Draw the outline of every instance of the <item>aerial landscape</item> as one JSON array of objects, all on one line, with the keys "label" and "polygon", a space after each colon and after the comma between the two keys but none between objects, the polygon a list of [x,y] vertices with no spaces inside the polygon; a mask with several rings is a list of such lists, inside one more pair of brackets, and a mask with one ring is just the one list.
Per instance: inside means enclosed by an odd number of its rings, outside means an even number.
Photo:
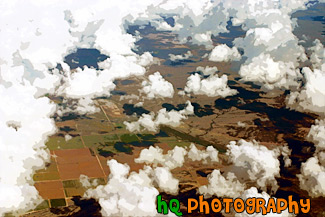
[{"label": "aerial landscape", "polygon": [[[31,1],[1,1],[0,38],[0,157],[0,216],[222,216],[226,217],[267,216],[304,216],[325,217],[325,1],[289,0],[264,1],[260,0],[213,0],[77,1]],[[257,202],[250,213],[248,201],[253,198],[262,199],[263,205]],[[233,201],[227,210],[226,199]],[[277,203],[270,209],[272,197]],[[220,207],[211,205],[223,200]],[[201,205],[203,199],[207,202],[205,207]],[[292,199],[297,205],[291,207]]]}]

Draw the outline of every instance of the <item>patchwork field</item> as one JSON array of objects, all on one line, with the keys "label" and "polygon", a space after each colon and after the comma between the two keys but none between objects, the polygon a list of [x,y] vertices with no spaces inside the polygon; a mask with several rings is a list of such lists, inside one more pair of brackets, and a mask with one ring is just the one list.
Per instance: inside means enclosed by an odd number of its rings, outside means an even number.
[{"label": "patchwork field", "polygon": [[[190,142],[174,136],[173,134],[160,133],[156,134],[151,133],[135,134],[129,133],[122,122],[128,118],[112,101],[102,99],[98,101],[99,112],[91,115],[56,122],[59,131],[54,136],[50,137],[46,145],[50,151],[51,157],[51,161],[47,163],[46,168],[37,171],[34,175],[35,186],[44,200],[36,209],[36,210],[66,206],[70,204],[73,197],[79,196],[83,196],[86,190],[82,185],[79,179],[81,174],[88,176],[91,181],[95,181],[98,184],[106,184],[109,173],[109,168],[106,161],[113,158],[120,162],[128,163],[133,171],[141,169],[143,165],[134,163],[134,158],[137,157],[142,149],[155,144],[161,147],[166,151],[176,146],[189,146]],[[111,106],[115,109],[112,112],[107,105]]]}]

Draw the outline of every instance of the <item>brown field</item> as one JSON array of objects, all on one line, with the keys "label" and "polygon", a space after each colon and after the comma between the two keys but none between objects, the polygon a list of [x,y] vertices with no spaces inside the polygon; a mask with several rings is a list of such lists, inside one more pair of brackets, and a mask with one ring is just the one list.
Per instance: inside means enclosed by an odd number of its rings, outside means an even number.
[{"label": "brown field", "polygon": [[87,176],[92,178],[99,177],[106,177],[102,169],[96,156],[92,155],[88,148],[81,148],[83,149],[60,150],[53,151],[56,157],[58,168],[60,172],[60,176],[62,180],[77,179],[79,178],[81,174],[87,175]]},{"label": "brown field", "polygon": [[40,195],[45,199],[56,199],[65,198],[64,190],[63,185],[61,181],[47,181],[43,182],[36,182],[35,185],[36,189],[38,190]]}]

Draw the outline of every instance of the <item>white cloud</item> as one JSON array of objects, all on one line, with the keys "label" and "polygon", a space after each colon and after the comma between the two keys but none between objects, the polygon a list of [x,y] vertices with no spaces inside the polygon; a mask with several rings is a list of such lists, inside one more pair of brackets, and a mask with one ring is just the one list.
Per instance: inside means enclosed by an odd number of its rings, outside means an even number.
[{"label": "white cloud", "polygon": [[315,125],[312,125],[307,137],[310,140],[315,143],[316,149],[316,151],[323,150],[325,150],[325,119],[321,120],[317,120],[315,121]]},{"label": "white cloud", "polygon": [[192,51],[188,51],[188,52],[182,55],[179,55],[169,54],[170,60],[174,62],[182,60],[186,60],[193,56],[194,55],[190,52]]},{"label": "white cloud", "polygon": [[304,74],[306,79],[306,83],[299,91],[291,92],[287,102],[289,106],[298,110],[301,110],[313,112],[323,115],[325,114],[325,85],[324,87],[325,79],[325,63],[324,63],[321,70],[317,69],[313,71],[309,68],[305,67],[302,70]]},{"label": "white cloud", "polygon": [[41,200],[38,192],[33,185],[32,176],[35,170],[45,166],[45,162],[49,161],[49,153],[44,145],[48,136],[54,133],[56,129],[54,122],[50,117],[53,113],[55,109],[55,105],[50,103],[49,99],[44,97],[36,98],[34,96],[37,92],[36,88],[29,85],[27,81],[25,85],[16,83],[7,88],[2,85],[0,80],[0,93],[1,97],[0,116],[0,163],[1,167],[0,174],[0,216],[7,212],[12,212],[18,214],[22,214],[23,212],[35,207]]},{"label": "white cloud", "polygon": [[315,39],[314,43],[313,41],[314,46],[309,49],[313,52],[312,53],[310,59],[313,65],[314,69],[321,69],[322,67],[322,65],[325,61],[325,52],[324,45],[321,43],[319,39]]},{"label": "white cloud", "polygon": [[78,98],[86,96],[92,97],[99,96],[105,94],[108,96],[110,95],[110,91],[114,89],[115,85],[112,80],[103,80],[103,74],[107,71],[98,71],[95,69],[86,67],[83,69],[78,68],[76,72],[72,73],[68,78],[65,84],[67,86],[61,86],[66,96],[72,98]]},{"label": "white cloud", "polygon": [[204,67],[200,66],[196,68],[196,71],[202,72],[205,76],[207,76],[215,74],[218,70],[219,69],[215,66],[211,67],[208,66]]},{"label": "white cloud", "polygon": [[[238,37],[233,43],[235,47],[240,48],[244,51],[243,57],[247,59],[244,65],[249,65],[256,58],[263,54],[268,55],[273,59],[274,63],[278,63],[283,66],[275,81],[270,84],[268,79],[263,79],[259,81],[253,76],[244,77],[250,79],[254,82],[260,82],[268,88],[288,88],[293,85],[298,86],[296,81],[299,76],[299,72],[294,72],[299,68],[300,64],[307,60],[304,48],[298,42],[298,38],[292,33],[296,25],[296,20],[291,19],[291,15],[294,11],[307,9],[306,4],[309,0],[266,2],[245,0],[238,4],[236,0],[207,1],[178,1],[176,5],[175,1],[169,0],[162,3],[153,8],[148,8],[145,14],[141,15],[136,19],[135,23],[143,23],[149,20],[155,20],[154,26],[159,26],[159,23],[165,22],[162,16],[167,17],[173,17],[175,21],[175,26],[182,26],[182,28],[169,29],[176,33],[180,42],[184,43],[189,40],[194,43],[211,47],[212,43],[211,37],[216,36],[220,33],[228,33],[227,25],[230,20],[234,26],[240,26],[247,34],[243,37]],[[210,55],[210,60],[221,61],[226,61],[241,58],[236,48],[231,49],[225,45],[217,45]],[[261,60],[261,66],[256,60],[256,67],[265,68],[265,62]],[[269,77],[273,80],[274,72],[267,76],[269,70],[265,70],[265,77]]]},{"label": "white cloud", "polygon": [[228,149],[226,154],[229,156],[229,160],[232,164],[229,170],[230,172],[234,173],[241,182],[246,181],[251,181],[255,182],[257,186],[266,191],[267,186],[271,186],[273,191],[276,191],[278,187],[277,182],[275,178],[280,175],[280,163],[278,159],[280,153],[277,149],[275,150],[269,150],[264,146],[260,145],[256,142],[247,142],[244,140],[240,140],[236,146],[236,142],[231,142],[227,147]]},{"label": "white cloud", "polygon": [[98,199],[101,207],[101,213],[105,216],[156,216],[157,213],[155,204],[156,198],[159,193],[157,189],[152,186],[152,181],[148,175],[148,171],[144,170],[141,170],[137,173],[133,172],[129,174],[130,169],[128,165],[119,163],[115,160],[111,160],[107,162],[111,172],[107,185],[101,185],[94,189],[86,190],[85,197],[89,198],[90,197]]},{"label": "white cloud", "polygon": [[246,124],[240,121],[238,121],[237,124],[238,127],[245,128],[246,126]]},{"label": "white cloud", "polygon": [[125,124],[127,129],[131,132],[139,132],[145,130],[156,132],[158,129],[159,125],[167,125],[175,127],[180,125],[181,120],[187,119],[188,114],[189,115],[194,114],[194,108],[188,100],[187,102],[187,106],[184,110],[178,111],[172,110],[168,112],[164,107],[164,109],[160,109],[156,115],[152,112],[149,114],[142,114],[142,115],[137,121],[133,122],[129,122],[125,121],[124,124]]},{"label": "white cloud", "polygon": [[219,169],[215,169],[208,177],[209,183],[210,184],[199,187],[198,192],[205,195],[205,197],[210,197],[214,195],[215,195],[219,197],[230,197],[235,198],[239,196],[245,189],[245,184],[243,184],[238,181],[236,176],[232,173],[228,173],[226,177],[222,176]]},{"label": "white cloud", "polygon": [[142,84],[143,87],[142,90],[147,96],[150,99],[160,97],[165,98],[163,97],[172,98],[174,94],[174,89],[172,84],[164,79],[159,72],[156,72],[148,77],[149,81],[143,81]]},{"label": "white cloud", "polygon": [[180,181],[174,178],[173,177],[169,169],[167,168],[162,167],[158,167],[154,169],[154,179],[158,185],[161,190],[167,193],[172,194],[177,194],[179,189],[178,188],[179,182]]},{"label": "white cloud", "polygon": [[263,84],[267,89],[280,88],[288,88],[292,86],[298,86],[297,79],[300,77],[299,70],[295,69],[292,63],[288,62],[276,61],[268,54],[261,53],[258,57],[253,57],[251,62],[241,66],[239,73],[243,80],[247,81],[251,81],[255,82],[259,84]]},{"label": "white cloud", "polygon": [[219,161],[218,156],[218,151],[214,148],[212,146],[208,146],[206,149],[207,150],[199,150],[194,143],[191,143],[190,148],[187,155],[189,159],[190,159],[193,161],[203,161],[203,163],[207,163],[208,161],[213,162],[217,162]]},{"label": "white cloud", "polygon": [[[300,188],[307,191],[311,197],[316,197],[325,196],[325,167],[324,163],[325,163],[324,159],[320,159],[316,156],[310,158],[304,163],[302,163],[301,168],[301,174],[297,175],[299,179],[300,183]],[[324,155],[321,155],[321,157],[325,157]]]},{"label": "white cloud", "polygon": [[163,151],[161,148],[157,147],[150,146],[148,149],[144,149],[140,152],[140,156],[134,160],[137,163],[142,163],[151,164],[155,166],[160,165],[167,168],[172,169],[182,166],[185,160],[184,158],[187,153],[185,149],[181,147],[175,146],[173,150],[169,150],[167,154],[163,155]]},{"label": "white cloud", "polygon": [[203,79],[202,80],[199,74],[194,74],[190,76],[189,76],[185,87],[184,90],[186,93],[193,93],[196,95],[206,95],[210,97],[217,97],[215,96],[225,97],[237,94],[237,91],[229,88],[227,84],[228,80],[227,75],[223,75],[219,78],[217,74],[215,75],[211,75],[207,78]]},{"label": "white cloud", "polygon": [[[288,210],[288,208],[280,213],[276,213],[272,212],[273,210],[269,213],[265,215],[262,215],[262,213],[258,213],[248,214],[247,212],[237,213],[236,212],[235,217],[263,217],[261,216],[270,217],[291,217],[296,215],[294,215],[289,213]],[[261,198],[265,200],[266,201],[270,201],[268,200],[272,197],[265,192],[258,193],[258,191],[255,187],[251,187],[251,188],[244,191],[240,197],[241,198],[245,200],[249,198]],[[275,198],[275,202],[277,199],[278,198]]]},{"label": "white cloud", "polygon": [[324,120],[316,120],[315,125],[312,125],[307,138],[308,139],[315,143],[316,151],[313,157],[309,158],[306,162],[301,164],[301,174],[297,175],[299,179],[300,183],[300,188],[307,191],[311,197],[316,197],[325,196],[325,124]]},{"label": "white cloud", "polygon": [[232,48],[229,47],[225,44],[220,44],[222,45],[217,45],[212,51],[209,56],[209,60],[211,61],[218,62],[227,62],[231,61],[240,60],[241,56],[238,51],[236,47],[232,47]]},{"label": "white cloud", "polygon": [[[152,63],[153,59],[150,53],[146,52],[141,56],[136,54],[132,51],[136,38],[125,32],[123,24],[127,15],[136,15],[145,10],[147,6],[156,4],[159,2],[145,1],[138,1],[135,8],[131,2],[112,1],[109,5],[102,0],[94,1],[91,6],[86,2],[76,4],[72,1],[62,5],[58,1],[46,2],[35,1],[25,4],[14,2],[1,4],[1,10],[9,12],[1,15],[1,26],[6,26],[6,31],[1,31],[1,47],[3,47],[0,57],[2,63],[24,66],[24,77],[39,89],[39,96],[48,93],[74,98],[91,98],[95,96],[108,96],[115,86],[112,82],[116,79],[142,75],[146,72],[145,67]],[[69,70],[63,62],[63,57],[70,53],[75,52],[77,48],[95,48],[111,57],[99,65],[105,70],[86,69],[79,69],[70,76]],[[65,68],[64,73],[60,74],[56,68],[50,74],[48,68],[55,68],[58,63]]]},{"label": "white cloud", "polygon": [[291,162],[288,156],[290,153],[289,147],[283,147],[272,150],[267,149],[265,146],[261,146],[256,142],[247,142],[241,139],[236,146],[236,142],[232,141],[227,147],[228,149],[226,154],[229,158],[229,164],[224,169],[224,173],[221,173],[220,170],[216,169],[208,176],[209,184],[202,186],[198,189],[198,192],[208,197],[215,195],[219,197],[230,197],[235,198],[240,196],[244,192],[247,183],[253,184],[257,187],[265,191],[269,185],[275,193],[278,187],[276,179],[280,174],[280,164],[278,157],[282,154],[284,157],[286,162],[286,166],[289,166]]},{"label": "white cloud", "polygon": [[139,157],[135,159],[135,163],[142,163],[151,164],[155,166],[160,165],[172,169],[179,167],[182,167],[185,161],[185,157],[193,161],[199,161],[203,163],[214,162],[219,162],[218,155],[218,151],[214,147],[210,146],[207,147],[206,150],[198,150],[195,144],[193,142],[190,146],[189,150],[182,147],[175,146],[172,150],[169,150],[164,156],[162,148],[150,146],[148,149],[141,150]]}]

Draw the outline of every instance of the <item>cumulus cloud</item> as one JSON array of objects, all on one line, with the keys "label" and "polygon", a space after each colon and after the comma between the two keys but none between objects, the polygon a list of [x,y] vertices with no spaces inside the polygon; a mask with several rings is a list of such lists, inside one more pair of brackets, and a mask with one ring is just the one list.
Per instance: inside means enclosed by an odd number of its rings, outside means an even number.
[{"label": "cumulus cloud", "polygon": [[91,97],[83,97],[81,98],[74,99],[68,98],[63,98],[62,103],[62,104],[57,107],[56,114],[58,115],[57,119],[59,120],[62,116],[69,114],[74,113],[78,114],[83,115],[91,113],[94,113],[99,111],[99,108],[95,106],[95,104]]},{"label": "cumulus cloud", "polygon": [[168,151],[167,154],[163,154],[163,150],[160,148],[151,146],[147,149],[143,149],[140,153],[139,157],[135,159],[135,163],[142,163],[151,164],[155,166],[160,165],[167,168],[172,169],[183,166],[185,161],[185,157],[193,161],[199,161],[203,163],[214,162],[219,162],[218,155],[218,151],[214,147],[210,146],[207,147],[206,150],[198,150],[195,144],[193,142],[189,148],[190,149],[176,146],[171,150]]},{"label": "cumulus cloud", "polygon": [[240,121],[238,121],[237,124],[237,126],[242,128],[246,127],[246,124]]},{"label": "cumulus cloud", "polygon": [[125,124],[127,129],[131,132],[139,132],[145,130],[155,132],[159,129],[159,125],[167,125],[175,127],[180,125],[181,120],[187,119],[187,116],[190,115],[194,114],[194,108],[191,104],[190,101],[187,101],[187,105],[185,109],[178,111],[174,110],[168,111],[164,108],[165,109],[160,109],[156,115],[152,112],[149,114],[142,114],[142,115],[137,121],[133,122],[129,122],[125,121],[124,124]]},{"label": "cumulus cloud", "polygon": [[324,63],[321,70],[315,68],[313,72],[310,68],[304,67],[302,71],[305,75],[306,81],[304,85],[301,89],[297,91],[291,92],[287,100],[288,105],[293,108],[300,110],[308,111],[318,113],[324,116],[325,108],[325,86],[323,85],[325,81],[325,63]]},{"label": "cumulus cloud", "polygon": [[140,156],[134,160],[137,163],[142,163],[151,164],[155,166],[157,165],[161,165],[170,169],[173,169],[177,167],[181,167],[183,164],[185,159],[184,158],[187,153],[187,152],[184,148],[176,146],[173,150],[169,150],[167,154],[163,155],[163,151],[161,148],[157,147],[150,146],[148,149],[144,149],[140,152]]},{"label": "cumulus cloud", "polygon": [[227,62],[231,61],[240,60],[241,56],[238,51],[236,47],[232,47],[232,48],[229,47],[225,44],[220,44],[222,45],[217,45],[211,52],[209,56],[209,60],[211,61],[218,62]]},{"label": "cumulus cloud", "polygon": [[263,84],[267,89],[280,88],[287,88],[294,86],[298,86],[297,80],[302,77],[300,74],[298,69],[295,69],[294,65],[290,62],[276,61],[270,56],[270,54],[261,53],[258,57],[253,57],[251,62],[241,66],[239,73],[243,80],[247,81],[251,81],[255,82],[259,84]]},{"label": "cumulus cloud", "polygon": [[[137,163],[141,163],[145,162],[152,165],[150,166],[145,166],[137,172],[130,172],[130,167],[126,164],[122,164],[113,159],[107,162],[111,172],[108,178],[108,183],[105,185],[99,185],[94,181],[90,181],[88,177],[83,175],[80,176],[80,181],[87,190],[84,195],[84,198],[93,198],[97,199],[102,209],[101,210],[102,215],[107,216],[162,216],[156,212],[156,198],[159,192],[165,192],[171,194],[177,194],[179,189],[179,181],[172,176],[171,169],[183,165],[184,161],[184,156],[187,152],[184,148],[176,146],[174,149],[169,151],[166,155],[162,155],[162,149],[152,147],[142,150],[141,155],[142,160],[136,160]],[[157,164],[158,161],[166,164],[162,167]],[[212,152],[212,147],[206,149],[206,151],[210,153]],[[168,216],[176,216],[169,212]]]},{"label": "cumulus cloud", "polygon": [[203,75],[207,76],[215,74],[218,70],[219,69],[215,66],[211,67],[208,66],[204,67],[200,66],[196,68],[196,71],[204,73],[203,74]]},{"label": "cumulus cloud", "polygon": [[194,55],[190,52],[192,51],[188,51],[188,52],[182,55],[179,55],[169,54],[170,60],[174,62],[184,60],[186,60],[193,56]]},{"label": "cumulus cloud", "polygon": [[163,97],[172,98],[174,94],[174,89],[172,84],[164,79],[159,72],[156,72],[148,77],[149,81],[143,81],[142,84],[143,87],[142,90],[147,96],[150,99],[158,97],[165,98]]},{"label": "cumulus cloud", "polygon": [[189,1],[181,0],[176,2],[174,1],[164,1],[159,4],[153,8],[148,8],[145,14],[139,16],[135,22],[140,23],[150,20],[153,26],[163,26],[159,24],[166,22],[161,16],[169,17],[173,17],[175,21],[175,27],[182,27],[180,28],[168,29],[176,33],[181,43],[187,42],[189,38],[195,43],[210,46],[212,45],[211,35],[216,35],[220,32],[226,32],[227,21],[229,18],[227,11],[221,8],[217,9],[218,3],[207,0],[199,1],[191,0]]},{"label": "cumulus cloud", "polygon": [[301,174],[297,175],[299,179],[300,183],[300,188],[307,191],[311,197],[316,197],[325,196],[325,137],[325,124],[324,120],[316,120],[315,125],[312,125],[308,135],[307,134],[307,139],[315,143],[316,148],[316,152],[315,152],[313,157],[309,158],[306,162],[301,164]]},{"label": "cumulus cloud", "polygon": [[310,49],[312,52],[311,57],[310,55],[310,60],[313,65],[314,69],[321,69],[322,67],[322,65],[325,61],[325,51],[324,46],[320,41],[319,39],[315,39],[315,41],[313,43],[314,47],[313,45]]},{"label": "cumulus cloud", "polygon": [[84,69],[78,68],[77,71],[68,76],[67,80],[64,84],[66,85],[59,87],[65,92],[60,94],[64,94],[68,97],[73,98],[78,98],[86,96],[93,97],[101,95],[105,93],[109,96],[110,91],[114,89],[115,85],[111,79],[107,80],[103,80],[102,76],[106,71],[97,71],[96,69],[92,68],[85,67]]},{"label": "cumulus cloud", "polygon": [[229,165],[226,166],[222,174],[220,170],[216,169],[208,176],[209,184],[199,187],[198,192],[208,197],[215,195],[219,197],[230,197],[234,198],[239,197],[243,194],[247,186],[246,183],[250,183],[261,189],[266,191],[268,186],[272,187],[274,193],[278,187],[276,179],[280,174],[280,163],[278,158],[281,154],[285,156],[286,166],[289,166],[291,162],[288,156],[290,154],[290,150],[286,147],[279,148],[272,150],[267,149],[265,146],[261,146],[256,142],[247,142],[244,140],[240,140],[237,145],[234,141],[228,145],[226,154],[229,158]]},{"label": "cumulus cloud", "polygon": [[264,146],[260,145],[256,142],[247,142],[244,140],[240,140],[237,145],[235,142],[231,142],[227,147],[228,149],[226,154],[229,156],[229,160],[232,165],[229,170],[231,172],[235,174],[238,179],[242,182],[247,181],[252,181],[256,183],[256,186],[266,191],[267,186],[271,186],[273,191],[276,191],[278,187],[277,182],[275,178],[280,175],[280,163],[278,159],[280,153],[277,149],[275,150],[269,150]]},{"label": "cumulus cloud", "polygon": [[[304,163],[302,163],[301,168],[301,174],[297,175],[299,179],[300,183],[300,188],[307,191],[311,197],[316,197],[325,196],[325,154],[321,154],[320,157],[315,156],[310,158]],[[323,153],[325,152],[320,152]]]},{"label": "cumulus cloud", "polygon": [[227,75],[222,75],[220,78],[217,74],[213,75],[211,75],[207,78],[203,78],[202,80],[199,74],[194,74],[190,76],[189,76],[185,87],[184,90],[186,93],[192,93],[196,95],[206,95],[210,97],[217,97],[215,96],[225,97],[237,94],[237,91],[230,88],[227,86],[228,79]]},{"label": "cumulus cloud", "polygon": [[206,149],[206,150],[198,150],[194,143],[191,143],[190,148],[187,155],[189,159],[190,159],[193,161],[203,161],[203,163],[207,163],[208,161],[213,162],[218,162],[218,151],[214,148],[212,146],[208,146]]},{"label": "cumulus cloud", "polygon": [[158,167],[154,169],[154,179],[158,185],[161,190],[167,193],[173,194],[177,194],[178,192],[178,190],[179,180],[175,179],[168,168],[160,167]]},{"label": "cumulus cloud", "polygon": [[[260,82],[268,88],[288,88],[293,85],[298,86],[296,81],[300,74],[296,71],[301,63],[307,60],[305,53],[305,49],[299,44],[299,39],[292,33],[297,23],[291,19],[291,14],[296,11],[306,9],[308,0],[290,1],[262,2],[258,0],[251,1],[249,0],[242,1],[239,5],[237,1],[207,1],[179,1],[176,3],[170,0],[159,4],[154,8],[148,8],[145,14],[139,16],[135,22],[143,23],[146,20],[154,20],[153,25],[157,26],[165,20],[161,17],[174,17],[175,26],[183,26],[173,30],[178,36],[179,41],[184,43],[189,40],[194,43],[211,47],[212,45],[212,36],[216,36],[221,33],[230,32],[227,28],[229,21],[235,26],[241,26],[243,32],[246,32],[245,36],[236,38],[232,44],[236,47],[230,48],[226,45],[219,45],[214,48],[210,55],[210,59],[218,61],[237,60],[240,56],[236,48],[240,48],[244,52],[243,56],[246,60],[244,66],[252,63],[255,57],[255,67],[250,68],[265,68],[265,61],[260,61],[261,65],[257,65],[260,60],[270,61],[261,55],[269,55],[275,64],[279,64],[281,69],[274,78],[275,73],[270,70],[270,75],[271,81],[264,79],[258,81],[256,77],[248,76],[243,72],[245,78],[254,82]],[[266,69],[263,78],[268,77],[268,70]]]},{"label": "cumulus cloud", "polygon": [[307,137],[310,140],[315,143],[316,148],[316,152],[317,151],[325,150],[325,121],[324,119],[322,120],[317,120],[315,121],[315,125],[312,125]]},{"label": "cumulus cloud", "polygon": [[[269,213],[265,215],[260,214],[262,213],[257,213],[249,214],[246,212],[239,213],[235,213],[235,217],[252,217],[250,216],[257,217],[263,216],[270,217],[291,217],[295,215],[289,213],[288,210],[288,208],[280,213],[274,213],[273,210]],[[251,188],[244,191],[239,197],[245,200],[249,198],[262,198],[266,201],[267,201],[272,197],[265,192],[264,191],[260,193],[258,191],[255,187],[251,187]],[[278,198],[275,198],[275,202],[277,199]]]},{"label": "cumulus cloud", "polygon": [[228,173],[226,177],[222,176],[219,169],[215,169],[208,177],[209,183],[210,184],[199,187],[198,192],[205,195],[205,197],[210,197],[214,195],[215,195],[219,197],[230,197],[235,198],[241,195],[241,194],[245,189],[245,185],[238,181],[237,177],[232,173]]},{"label": "cumulus cloud", "polygon": [[54,133],[56,129],[53,120],[49,117],[55,110],[55,106],[45,97],[35,98],[34,96],[37,92],[36,88],[27,83],[23,85],[16,83],[7,88],[0,82],[0,93],[1,97],[0,116],[0,163],[1,167],[0,174],[0,188],[1,192],[0,201],[0,216],[4,215],[7,212],[12,212],[18,214],[28,210],[36,206],[41,200],[33,184],[32,176],[35,170],[44,167],[50,156],[44,145],[48,136]]},{"label": "cumulus cloud", "polygon": [[130,169],[128,165],[119,163],[115,160],[111,160],[107,162],[111,172],[107,185],[101,185],[94,189],[86,190],[85,197],[89,198],[90,197],[98,199],[102,209],[101,210],[102,215],[107,216],[156,216],[157,213],[155,204],[156,198],[159,193],[157,189],[152,186],[152,181],[145,170],[141,170],[137,173],[133,172],[129,174]]},{"label": "cumulus cloud", "polygon": [[[113,83],[117,79],[124,79],[131,76],[142,76],[146,71],[145,67],[152,63],[153,59],[152,55],[147,52],[139,56],[135,55],[121,56],[123,55],[112,54],[109,58],[104,61],[99,63],[99,69],[85,67],[82,69],[78,68],[73,72],[67,71],[67,76],[62,78],[63,83],[58,89],[55,94],[57,95],[64,96],[66,100],[75,102],[67,105],[71,106],[62,112],[70,110],[81,114],[92,113],[98,110],[94,106],[92,99],[96,97],[106,96],[109,97],[111,91],[115,89],[116,85]],[[153,77],[154,85],[162,80],[155,81]]]},{"label": "cumulus cloud", "polygon": [[[126,33],[123,24],[127,15],[136,15],[147,8],[147,6],[157,4],[153,2],[137,2],[137,7],[132,7],[128,3],[115,1],[107,4],[99,0],[92,3],[91,7],[85,2],[76,4],[72,1],[63,5],[55,1],[50,3],[33,2],[29,4],[14,3],[1,5],[1,10],[10,12],[1,15],[1,26],[6,27],[6,31],[1,31],[1,44],[4,49],[0,56],[1,62],[9,65],[24,66],[24,77],[28,80],[44,94],[48,93],[76,99],[81,98],[92,98],[98,96],[108,96],[115,86],[112,82],[116,79],[142,75],[146,72],[145,67],[154,61],[152,55],[147,52],[140,56],[132,51],[136,37]],[[88,69],[90,68],[77,69],[73,74],[63,61],[63,57],[76,51],[78,48],[96,48],[102,53],[110,57],[98,66],[103,70]],[[60,72],[55,68],[59,63],[64,69],[64,73]],[[47,21],[43,23],[43,17],[48,17]],[[116,8],[115,14],[111,12],[112,8]],[[111,22],[105,22],[106,18]],[[49,72],[50,67],[53,71]],[[52,33],[55,28],[55,34]]]}]

